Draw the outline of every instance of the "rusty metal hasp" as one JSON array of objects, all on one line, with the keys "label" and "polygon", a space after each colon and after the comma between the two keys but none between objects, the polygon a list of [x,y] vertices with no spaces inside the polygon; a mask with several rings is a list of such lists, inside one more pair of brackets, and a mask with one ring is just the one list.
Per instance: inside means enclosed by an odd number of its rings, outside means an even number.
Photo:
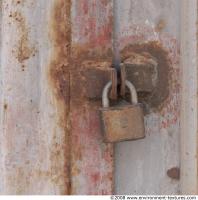
[{"label": "rusty metal hasp", "polygon": [[128,88],[130,90],[131,96],[131,105],[118,105],[111,107],[109,105],[109,91],[112,85],[111,81],[107,83],[103,90],[102,98],[102,102],[103,108],[100,109],[101,121],[102,126],[102,130],[104,134],[104,141],[107,142],[118,142],[122,141],[140,139],[145,137],[144,119],[142,106],[138,102],[137,93],[135,88],[131,82],[127,80],[126,79],[125,84]]}]

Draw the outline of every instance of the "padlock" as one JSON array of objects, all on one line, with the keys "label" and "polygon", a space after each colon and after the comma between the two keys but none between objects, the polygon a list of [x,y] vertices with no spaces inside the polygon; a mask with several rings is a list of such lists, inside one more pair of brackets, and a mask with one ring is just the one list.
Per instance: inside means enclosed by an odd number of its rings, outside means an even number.
[{"label": "padlock", "polygon": [[137,93],[135,88],[132,83],[127,80],[126,79],[125,84],[128,88],[130,90],[131,98],[131,104],[127,105],[119,105],[111,107],[109,105],[109,91],[112,85],[111,81],[107,83],[103,90],[102,99],[102,103],[103,107],[100,110],[102,130],[104,136],[104,140],[105,142],[109,142],[111,143],[124,141],[141,139],[145,137],[144,117],[142,105],[138,102]]}]

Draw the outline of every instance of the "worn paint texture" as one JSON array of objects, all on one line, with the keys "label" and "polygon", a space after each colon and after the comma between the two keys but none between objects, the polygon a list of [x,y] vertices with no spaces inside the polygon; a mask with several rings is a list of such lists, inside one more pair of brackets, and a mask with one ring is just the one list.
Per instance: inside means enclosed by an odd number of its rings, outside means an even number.
[{"label": "worn paint texture", "polygon": [[1,146],[1,170],[0,174],[1,178],[0,190],[1,194],[68,194],[70,182],[69,175],[69,152],[68,141],[69,133],[67,123],[67,115],[69,108],[69,84],[68,86],[69,74],[65,72],[68,70],[69,50],[70,25],[67,24],[70,18],[70,1],[41,1],[37,3],[31,0],[25,1],[13,1],[2,1],[2,44],[1,52],[3,56],[1,60],[1,100],[2,104],[1,113]]},{"label": "worn paint texture", "polygon": [[57,111],[59,115],[58,125],[64,130],[61,136],[57,134],[55,129],[53,139],[51,146],[51,151],[52,151],[50,159],[51,159],[53,171],[52,172],[54,176],[57,185],[60,185],[62,188],[62,194],[70,194],[71,186],[70,175],[70,124],[69,117],[70,105],[69,101],[70,89],[70,61],[71,39],[71,19],[70,15],[71,1],[69,0],[65,1],[59,0],[54,3],[54,7],[52,11],[52,17],[50,30],[50,35],[52,40],[53,46],[53,52],[49,69],[49,80],[52,85],[54,89],[54,94],[56,98],[57,104]]},{"label": "worn paint texture", "polygon": [[[112,2],[107,0],[103,1],[93,0],[95,1],[79,0],[81,1],[75,0],[72,3],[72,61],[71,84],[71,113],[72,161],[71,165],[72,169],[72,194],[111,194],[113,191],[113,148],[111,144],[104,144],[102,136],[99,117],[99,109],[101,105],[100,101],[90,101],[90,99],[86,97],[86,91],[83,82],[87,80],[83,80],[84,77],[80,75],[88,67],[93,69],[96,67],[106,69],[111,68],[111,61],[112,57],[111,48],[112,13]],[[99,62],[109,62],[109,64],[103,65],[93,64]],[[93,62],[92,66],[88,66],[86,63],[87,60]]]},{"label": "worn paint texture", "polygon": [[158,76],[159,74],[157,68],[158,70],[158,62],[156,58],[149,53],[144,52],[140,53],[136,53],[130,50],[125,51],[130,53],[123,61],[125,67],[126,73],[126,79],[127,79],[133,83],[137,91],[140,95],[140,92],[145,93],[152,93],[155,89],[157,85]]},{"label": "worn paint texture", "polygon": [[[157,86],[153,94],[147,96],[146,104],[151,104],[146,108],[150,111],[145,115],[146,138],[143,140],[121,143],[116,145],[115,158],[116,159],[115,166],[116,194],[126,193],[135,194],[179,194],[179,181],[170,179],[166,172],[173,166],[179,167],[179,145],[180,101],[180,88],[179,41],[178,43],[179,35],[179,1],[167,0],[169,1],[153,0],[149,0],[145,2],[144,0],[123,1],[118,1],[119,36],[120,42],[119,47],[122,52],[122,56],[132,53],[148,53],[155,57],[158,63],[158,72],[159,78],[157,81]],[[139,96],[141,101],[145,98],[143,95],[143,99]]]},{"label": "worn paint texture", "polygon": [[[113,194],[115,178],[115,193],[138,194],[179,194],[178,174],[179,170],[179,135],[180,91],[179,76],[180,72],[179,59],[179,26],[179,0],[132,0],[119,1],[118,11],[120,43],[118,45],[123,55],[127,52],[138,53],[147,52],[157,59],[162,71],[166,75],[159,78],[163,83],[163,94],[160,86],[154,96],[149,97],[148,113],[145,117],[146,139],[137,141],[116,144],[115,161],[115,174],[113,164],[113,146],[103,142],[98,109],[101,107],[100,94],[101,88],[96,91],[90,91],[86,79],[95,82],[89,77],[94,75],[103,77],[103,73],[111,68],[112,62],[112,36],[113,4],[112,0],[44,0],[40,1],[28,0],[1,0],[1,7],[1,55],[0,109],[1,113],[0,122],[0,194]],[[104,75],[103,84],[108,80],[109,75]]]},{"label": "worn paint texture", "polygon": [[[158,41],[152,41],[150,42],[149,42],[138,44],[129,45],[124,48],[121,53],[121,57],[123,61],[123,62],[133,54],[135,53],[141,56],[142,55],[152,56],[155,60],[157,64],[156,71],[157,75],[155,79],[156,84],[151,92],[146,93],[146,89],[143,91],[138,93],[141,98],[140,102],[141,101],[145,103],[147,105],[151,107],[156,109],[160,107],[161,106],[162,108],[163,101],[168,97],[169,93],[169,87],[170,67],[170,62],[168,57],[168,53]],[[145,79],[150,79],[147,77],[145,77]],[[135,81],[134,79],[130,81]]]},{"label": "worn paint texture", "polygon": [[[112,13],[112,2],[107,0],[97,1],[77,1],[63,0],[45,0],[37,2],[32,0],[13,0],[9,1],[3,0],[1,8],[1,28],[2,32],[1,45],[1,70],[1,128],[0,164],[0,175],[1,179],[0,188],[0,194],[111,194],[113,189],[113,169],[112,146],[103,143],[100,128],[98,111],[101,88],[96,92],[91,92],[83,86],[91,87],[85,80],[95,73],[95,77],[104,74],[103,85],[107,82],[110,76],[111,58],[111,35]],[[104,73],[108,70],[108,75]]]}]

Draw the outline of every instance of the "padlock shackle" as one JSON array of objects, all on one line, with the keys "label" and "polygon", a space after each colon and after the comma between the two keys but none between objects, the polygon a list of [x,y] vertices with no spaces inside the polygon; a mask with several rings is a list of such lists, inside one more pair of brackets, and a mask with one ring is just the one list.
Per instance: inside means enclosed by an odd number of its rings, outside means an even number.
[{"label": "padlock shackle", "polygon": [[135,86],[129,81],[127,80],[126,79],[125,84],[128,88],[130,90],[131,100],[132,105],[133,104],[137,104],[138,102],[138,98]]},{"label": "padlock shackle", "polygon": [[[102,97],[102,106],[105,108],[109,107],[109,99],[108,97],[109,91],[112,85],[112,83],[110,80],[105,86],[103,90]],[[131,97],[131,102],[132,104],[136,104],[138,103],[138,99],[136,90],[134,86],[130,81],[126,80],[125,83],[125,84],[130,91]]]},{"label": "padlock shackle", "polygon": [[105,86],[103,90],[102,97],[102,105],[104,108],[109,107],[109,98],[108,97],[109,91],[112,85],[112,81],[109,81]]}]

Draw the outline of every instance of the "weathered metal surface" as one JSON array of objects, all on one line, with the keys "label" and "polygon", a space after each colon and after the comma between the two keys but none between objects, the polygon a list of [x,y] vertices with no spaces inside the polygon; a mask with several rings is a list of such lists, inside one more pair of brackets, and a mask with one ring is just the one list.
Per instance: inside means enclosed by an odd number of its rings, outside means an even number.
[{"label": "weathered metal surface", "polygon": [[67,159],[69,150],[68,141],[67,121],[68,101],[68,86],[67,82],[68,76],[63,72],[67,70],[68,62],[67,45],[68,23],[70,11],[69,1],[58,0],[58,1],[51,0],[35,2],[31,0],[23,1],[12,0],[10,1],[2,0],[2,26],[1,51],[2,55],[1,64],[1,81],[2,85],[1,90],[1,126],[0,124],[1,134],[1,169],[0,176],[2,180],[0,190],[1,194],[67,194],[69,182],[68,165]]},{"label": "weathered metal surface", "polygon": [[[150,72],[150,77],[147,71],[147,75],[145,69],[141,77],[142,79],[146,79],[148,82],[148,87],[149,85],[149,79],[150,81],[150,87],[153,86],[153,90],[152,91],[148,93],[146,89],[140,93],[139,94],[141,98],[140,100],[146,104],[153,108],[159,108],[163,103],[165,101],[169,94],[169,87],[170,67],[170,63],[168,53],[162,45],[157,41],[150,41],[144,42],[146,41],[137,44],[134,42],[135,44],[126,44],[126,47],[121,51],[121,55],[123,60],[124,60],[131,57],[129,56],[134,53],[141,55],[142,55],[155,59],[155,60],[149,61],[153,63],[154,66],[157,62],[157,66],[151,68],[155,68]],[[135,82],[136,78],[134,81]]]},{"label": "weathered metal surface", "polygon": [[102,93],[102,108],[100,108],[101,128],[104,137],[104,141],[107,142],[113,143],[114,142],[118,142],[130,140],[140,139],[144,137],[145,135],[144,121],[144,117],[143,110],[141,104],[138,103],[138,99],[136,90],[134,86],[130,81],[126,80],[125,79],[124,85],[129,89],[130,93],[130,100],[131,104],[126,101],[122,100],[123,101],[119,101],[114,105],[112,106],[109,99],[109,92],[113,84],[110,80],[105,86]]},{"label": "weathered metal surface", "polygon": [[48,76],[48,85],[51,86],[51,94],[54,98],[54,115],[58,118],[53,120],[55,120],[56,126],[53,132],[53,136],[50,145],[51,153],[50,160],[54,160],[51,164],[51,172],[53,176],[56,181],[55,183],[60,189],[59,194],[70,194],[71,186],[71,171],[70,167],[71,163],[70,159],[71,155],[70,148],[71,139],[70,134],[70,121],[69,117],[70,107],[70,62],[71,40],[71,0],[59,0],[52,2],[52,6],[50,10],[50,19],[48,29],[49,38],[51,41],[51,48],[47,74]]},{"label": "weathered metal surface", "polygon": [[[159,86],[163,101],[159,97],[153,99],[153,106],[149,106],[150,112],[145,118],[146,126],[146,138],[143,140],[121,143],[116,145],[115,152],[116,156],[115,169],[115,175],[116,193],[119,194],[125,193],[129,194],[179,194],[179,181],[170,179],[167,175],[167,170],[174,166],[179,166],[179,157],[180,103],[180,75],[179,54],[179,23],[180,1],[170,0],[166,1],[162,0],[132,0],[124,0],[122,1],[117,1],[118,5],[120,44],[120,49],[126,49],[128,45],[149,53],[155,57],[158,53],[158,63],[163,60],[168,61],[168,76],[164,76],[168,82],[164,87]],[[152,107],[157,107],[158,108],[153,110]],[[163,94],[166,94],[164,99]]]},{"label": "weathered metal surface", "polygon": [[[24,1],[11,0],[13,1],[2,1],[2,34],[1,84],[1,141],[4,141],[1,145],[1,179],[0,190],[2,194],[111,194],[113,189],[112,181],[113,171],[112,156],[113,150],[112,146],[103,143],[100,129],[98,112],[99,102],[89,101],[88,97],[96,97],[100,91],[91,91],[87,88],[88,95],[83,86],[83,77],[81,73],[86,73],[84,60],[92,60],[94,64],[100,62],[96,77],[104,69],[110,67],[111,59],[111,38],[112,6],[111,1],[73,1],[71,6],[71,0],[53,0],[36,2],[31,0]],[[73,26],[71,26],[71,10]],[[91,70],[87,73],[93,74]]]},{"label": "weathered metal surface", "polygon": [[174,167],[170,169],[167,171],[167,174],[170,178],[178,180],[180,179],[180,169],[178,167]]},{"label": "weathered metal surface", "polygon": [[181,129],[180,133],[181,137],[180,141],[181,153],[181,171],[180,176],[181,194],[198,194],[198,162],[197,158],[198,148],[198,123],[197,117],[198,115],[198,97],[197,93],[198,89],[198,62],[197,58],[198,54],[197,47],[198,42],[197,31],[197,19],[198,9],[197,0],[188,1],[184,0],[182,1],[181,18],[181,58],[182,70],[181,83],[182,87],[181,106]]},{"label": "weathered metal surface", "polygon": [[105,108],[101,109],[101,118],[102,122],[101,124],[103,129],[104,141],[107,142],[119,142],[123,141],[140,139],[145,137],[144,121],[144,117],[142,108],[138,105],[125,105],[121,106]]},{"label": "weathered metal surface", "polygon": [[[150,93],[150,96],[153,96],[153,91],[157,88],[158,92],[155,92],[155,97],[151,98],[158,98],[159,90],[159,86],[157,86],[158,80],[158,73],[161,73],[159,77],[161,82],[163,81],[162,76],[168,76],[168,74],[158,68],[157,58],[155,58],[151,55],[149,53],[143,52],[140,54],[133,52],[128,51],[126,55],[124,55],[123,62],[125,66],[126,70],[126,79],[133,83],[138,92],[146,93]],[[113,72],[114,68],[112,68],[112,62],[102,61],[104,62],[96,61],[86,60],[82,62],[81,69],[76,76],[84,76],[81,79],[81,83],[85,91],[85,96],[91,100],[101,99],[102,90],[107,82],[112,78],[110,77],[114,74]],[[114,84],[114,93],[116,93],[117,89],[117,84]],[[160,86],[163,84],[169,84],[165,80]],[[164,64],[161,68],[168,68]],[[149,101],[148,97],[143,101]],[[165,91],[163,96],[166,97]],[[76,83],[76,87],[78,87],[78,83]],[[114,99],[117,94],[114,94]],[[159,101],[162,101],[161,97]],[[117,73],[115,77],[117,78]]]},{"label": "weathered metal surface", "polygon": [[[0,130],[0,194],[111,194],[113,190],[113,150],[112,145],[103,144],[98,110],[100,103],[94,99],[100,91],[84,90],[82,73],[86,71],[83,62],[89,60],[94,63],[111,63],[112,57],[111,45],[112,31],[112,0],[73,0],[71,5],[71,0],[44,0],[40,1],[28,0],[2,0],[0,20],[1,24],[1,41],[0,106],[1,115]],[[176,194],[180,192],[178,176],[179,160],[179,131],[181,127],[181,170],[180,177],[181,189],[184,194],[197,193],[197,62],[196,26],[197,14],[197,1],[161,0],[118,0],[119,5],[115,7],[118,11],[116,26],[116,31],[120,29],[120,44],[115,44],[122,50],[129,45],[144,50],[150,45],[151,52],[161,53],[158,60],[168,59],[168,88],[160,87],[161,91],[166,94],[162,104],[160,100],[151,104],[156,110],[150,109],[150,114],[145,117],[146,125],[146,140],[127,142],[116,146],[116,160],[115,165],[116,193],[137,194]],[[179,42],[180,2],[183,2],[182,20],[185,26],[182,30],[182,60],[183,66],[182,89],[182,120],[180,120],[180,89]],[[153,41],[157,48],[152,47]],[[89,96],[94,97],[90,102]]]},{"label": "weathered metal surface", "polygon": [[100,100],[102,96],[102,92],[103,88],[107,82],[111,79],[112,74],[114,73],[115,69],[111,68],[111,62],[102,62],[90,61],[86,61],[82,63],[81,70],[78,71],[79,80],[75,85],[76,89],[73,90],[78,90],[79,86],[79,81],[81,82],[80,84],[83,89],[85,93],[85,96],[91,100]]},{"label": "weathered metal surface", "polygon": [[85,68],[82,64],[84,60],[90,60],[94,62],[112,61],[111,39],[112,27],[112,0],[74,0],[72,3],[72,61],[71,84],[71,103],[70,107],[71,127],[71,159],[72,157],[71,166],[71,194],[111,194],[113,191],[113,148],[111,144],[104,144],[100,128],[100,123],[98,110],[100,106],[100,101],[91,101],[87,98],[83,87],[81,84],[83,77],[78,75],[80,71],[84,71]]},{"label": "weathered metal surface", "polygon": [[126,70],[126,79],[132,82],[134,82],[133,83],[135,87],[138,92],[145,92],[145,93],[149,92],[149,93],[153,92],[153,91],[157,85],[158,79],[158,64],[156,58],[155,58],[150,54],[144,52],[141,54],[140,54],[133,52],[130,53],[130,55],[128,55],[126,59],[123,60]]}]

